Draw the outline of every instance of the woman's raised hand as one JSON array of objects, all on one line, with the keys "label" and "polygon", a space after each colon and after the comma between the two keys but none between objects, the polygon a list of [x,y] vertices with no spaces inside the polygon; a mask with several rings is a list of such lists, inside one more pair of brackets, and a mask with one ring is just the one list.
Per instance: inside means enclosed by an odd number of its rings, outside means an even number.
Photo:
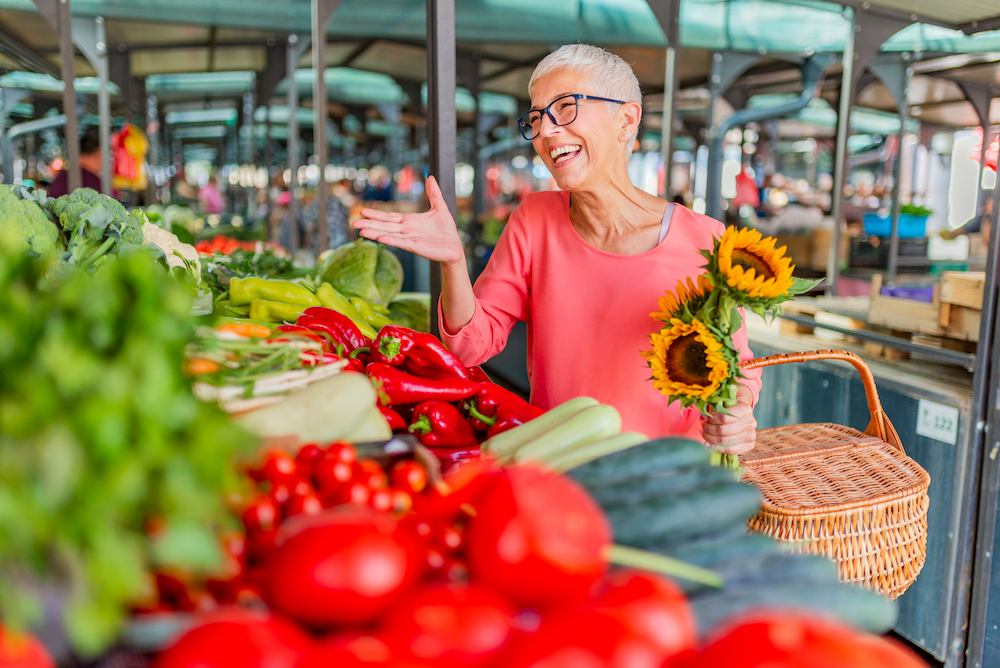
[{"label": "woman's raised hand", "polygon": [[431,176],[425,182],[431,209],[423,213],[408,213],[386,212],[365,208],[361,210],[362,218],[353,222],[352,226],[360,231],[362,237],[412,252],[429,260],[449,265],[464,261],[464,249],[454,221],[435,178]]}]

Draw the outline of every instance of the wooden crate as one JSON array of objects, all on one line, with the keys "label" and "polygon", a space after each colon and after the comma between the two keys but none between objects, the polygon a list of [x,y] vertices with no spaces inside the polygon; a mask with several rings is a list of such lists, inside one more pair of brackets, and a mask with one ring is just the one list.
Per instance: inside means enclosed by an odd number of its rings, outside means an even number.
[{"label": "wooden crate", "polygon": [[954,271],[942,273],[940,296],[940,302],[980,310],[982,305],[985,279],[985,272],[967,272]]},{"label": "wooden crate", "polygon": [[893,297],[887,297],[880,294],[883,283],[882,274],[876,274],[873,278],[867,323],[905,331],[936,335],[945,335],[944,329],[939,323],[941,315],[941,305],[939,297],[939,289],[935,287],[934,302],[928,303]]},{"label": "wooden crate", "polygon": [[940,293],[940,309],[938,323],[944,336],[967,341],[978,341],[985,280],[985,272],[943,272]]}]

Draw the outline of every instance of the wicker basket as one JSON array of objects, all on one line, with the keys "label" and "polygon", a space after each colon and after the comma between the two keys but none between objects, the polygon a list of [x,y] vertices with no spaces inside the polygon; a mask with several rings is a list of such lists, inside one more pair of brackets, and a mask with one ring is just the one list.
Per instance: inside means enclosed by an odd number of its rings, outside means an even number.
[{"label": "wicker basket", "polygon": [[882,410],[871,371],[859,357],[846,351],[827,350],[777,355],[749,360],[741,365],[746,370],[790,362],[832,359],[851,362],[861,375],[872,420],[864,433],[836,424],[801,424],[758,431],[756,449],[740,457],[746,480],[759,488],[763,498],[761,511],[748,522],[751,529],[795,545],[794,550],[828,556],[838,563],[841,581],[865,585],[895,600],[916,578],[925,562],[926,550],[929,475],[904,452],[898,436]]}]

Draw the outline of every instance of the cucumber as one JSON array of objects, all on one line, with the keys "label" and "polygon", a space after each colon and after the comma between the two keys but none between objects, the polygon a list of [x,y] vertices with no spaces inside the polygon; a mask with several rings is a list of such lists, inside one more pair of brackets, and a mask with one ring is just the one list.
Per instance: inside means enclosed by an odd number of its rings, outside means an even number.
[{"label": "cucumber", "polygon": [[652,440],[624,451],[603,457],[573,470],[570,475],[589,490],[599,485],[610,484],[659,470],[704,464],[708,464],[709,454],[701,443],[689,439],[666,437]]},{"label": "cucumber", "polygon": [[[821,556],[787,553],[761,555],[754,558],[738,558],[713,565],[710,570],[720,575],[725,583],[723,589],[737,589],[769,583],[781,583],[791,580],[801,583],[838,583],[838,573],[836,565],[830,560]],[[679,581],[677,582],[687,594],[711,589],[705,585],[687,580]]]},{"label": "cucumber", "polygon": [[508,458],[519,448],[570,417],[586,408],[598,405],[597,400],[589,397],[576,397],[565,402],[543,414],[524,424],[497,435],[485,441],[482,445],[483,452],[489,453],[499,458]]},{"label": "cucumber", "polygon": [[667,548],[652,546],[650,550],[682,561],[711,569],[716,564],[736,559],[750,559],[769,554],[784,553],[784,548],[781,543],[768,536],[761,534],[747,534],[744,527],[734,527],[738,535],[690,542],[686,544],[676,544]]},{"label": "cucumber", "polygon": [[549,459],[562,453],[570,453],[581,446],[616,435],[621,431],[621,418],[617,410],[609,405],[599,405],[586,408],[571,417],[564,422],[551,428],[538,437],[520,447],[514,454],[515,461],[521,463],[532,461],[545,463]]},{"label": "cucumber", "polygon": [[751,485],[732,482],[697,489],[686,493],[649,498],[639,503],[608,506],[604,508],[612,527],[616,542],[630,546],[643,548],[663,542],[667,538],[677,539],[702,535],[742,523],[760,508],[759,492]]},{"label": "cucumber", "polygon": [[729,470],[707,465],[695,465],[697,466],[674,469],[666,469],[610,485],[602,486],[591,491],[593,498],[602,506],[609,505],[637,503],[651,497],[682,493],[701,487],[733,482],[733,474]]},{"label": "cucumber", "polygon": [[751,586],[697,594],[689,598],[702,638],[721,623],[735,616],[761,609],[798,609],[816,612],[872,633],[881,634],[888,632],[896,623],[898,612],[897,603],[875,592],[855,586],[839,583],[804,583],[793,580],[782,582],[769,582]]},{"label": "cucumber", "polygon": [[547,460],[547,465],[554,470],[562,472],[576,468],[596,459],[617,452],[622,451],[648,441],[648,436],[635,432],[626,432],[593,442],[564,453],[555,455]]}]

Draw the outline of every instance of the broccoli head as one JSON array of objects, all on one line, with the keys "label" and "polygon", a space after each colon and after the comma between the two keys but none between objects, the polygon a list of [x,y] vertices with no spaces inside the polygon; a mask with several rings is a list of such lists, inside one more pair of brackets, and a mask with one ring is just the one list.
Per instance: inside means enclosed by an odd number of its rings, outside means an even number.
[{"label": "broccoli head", "polygon": [[52,212],[58,219],[60,224],[67,232],[72,233],[86,219],[100,228],[111,224],[120,225],[127,222],[128,213],[120,202],[89,188],[78,188],[70,193],[56,199],[52,206]]},{"label": "broccoli head", "polygon": [[22,200],[7,186],[0,186],[0,226],[13,229],[30,253],[40,256],[44,256],[57,250],[59,245],[59,231],[57,226],[50,221],[44,212],[34,201]]},{"label": "broccoli head", "polygon": [[128,216],[128,220],[125,226],[121,231],[121,239],[122,243],[142,245],[144,240],[143,229],[143,225],[146,221],[142,211],[138,209],[134,209]]}]

